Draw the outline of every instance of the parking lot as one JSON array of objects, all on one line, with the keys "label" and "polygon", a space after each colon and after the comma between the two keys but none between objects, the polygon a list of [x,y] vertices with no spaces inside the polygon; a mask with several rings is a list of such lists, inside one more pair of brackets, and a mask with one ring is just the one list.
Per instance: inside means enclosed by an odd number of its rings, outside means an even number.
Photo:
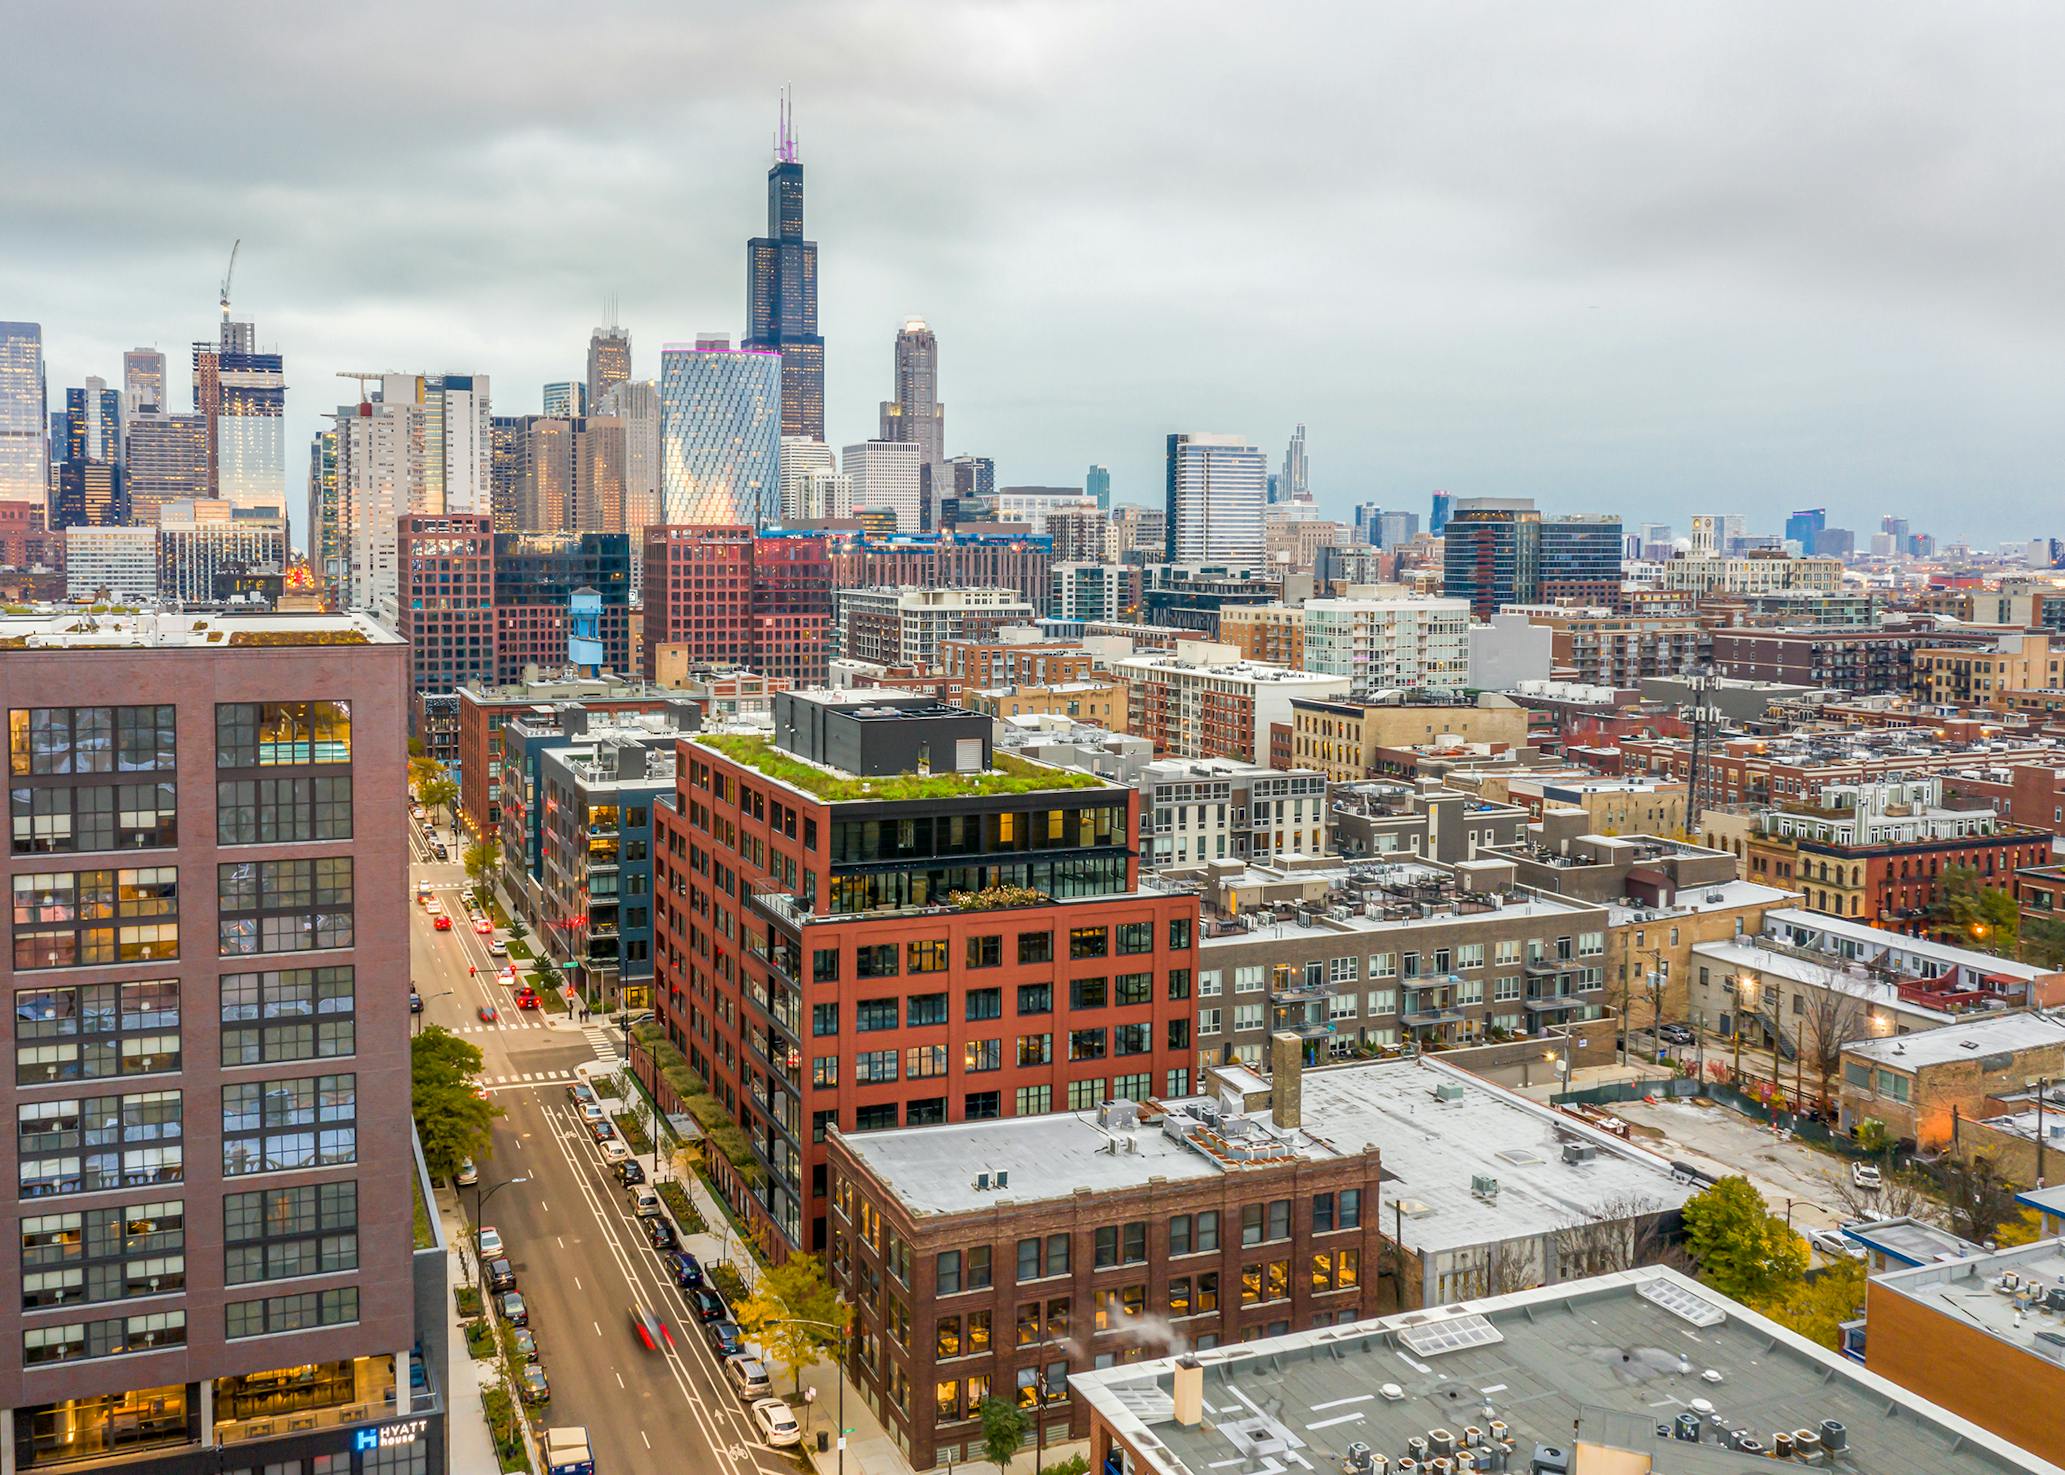
[{"label": "parking lot", "polygon": [[1760,1190],[1772,1210],[1784,1217],[1791,1201],[1793,1227],[1802,1230],[1833,1227],[1844,1220],[1841,1189],[1849,1181],[1846,1161],[1797,1141],[1781,1140],[1766,1127],[1726,1106],[1690,1101],[1660,1101],[1654,1107],[1640,1100],[1614,1103],[1608,1109],[1632,1126],[1636,1143],[1671,1159],[1687,1161],[1716,1176],[1741,1174]]}]

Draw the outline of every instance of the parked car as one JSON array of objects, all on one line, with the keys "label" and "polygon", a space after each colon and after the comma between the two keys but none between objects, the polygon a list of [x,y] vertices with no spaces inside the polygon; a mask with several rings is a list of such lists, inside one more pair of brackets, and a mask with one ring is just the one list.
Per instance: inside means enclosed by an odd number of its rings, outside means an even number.
[{"label": "parked car", "polygon": [[641,1218],[656,1218],[662,1214],[662,1205],[656,1192],[648,1186],[640,1184],[630,1186],[627,1190],[627,1197],[634,1214]]},{"label": "parked car", "polygon": [[735,1393],[750,1402],[768,1396],[772,1388],[766,1368],[760,1360],[747,1354],[740,1354],[726,1359],[723,1365],[726,1377]]},{"label": "parked car", "polygon": [[713,1352],[722,1360],[743,1352],[743,1334],[737,1323],[727,1318],[704,1323],[704,1334]]},{"label": "parked car", "polygon": [[597,1101],[591,1091],[588,1098],[580,1103],[582,1119],[589,1124],[602,1123],[608,1120],[607,1114]]},{"label": "parked car", "polygon": [[589,1129],[595,1141],[599,1143],[608,1143],[617,1138],[616,1128],[609,1122],[605,1120],[589,1123]]},{"label": "parked car", "polygon": [[1658,1028],[1657,1033],[1660,1038],[1669,1043],[1681,1045],[1695,1044],[1697,1037],[1689,1027],[1678,1023],[1666,1023]]},{"label": "parked car", "polygon": [[455,1174],[455,1183],[461,1186],[471,1186],[477,1184],[479,1180],[478,1168],[470,1157],[464,1157]]},{"label": "parked car", "polygon": [[1880,1168],[1874,1164],[1859,1161],[1852,1164],[1851,1173],[1853,1185],[1863,1190],[1876,1191],[1882,1187],[1882,1176]]},{"label": "parked car", "polygon": [[684,1289],[700,1287],[703,1283],[703,1272],[694,1255],[684,1250],[676,1250],[665,1255],[665,1264],[679,1286]]},{"label": "parked car", "polygon": [[622,1141],[612,1138],[608,1140],[598,1140],[600,1151],[604,1161],[609,1164],[618,1164],[630,1158],[629,1150]]},{"label": "parked car", "polygon": [[441,842],[433,842],[432,851],[437,861],[444,862],[449,861],[449,854],[446,845]]},{"label": "parked car", "polygon": [[596,1095],[592,1088],[584,1082],[576,1081],[567,1087],[568,1099],[577,1106],[585,1107],[596,1103]]},{"label": "parked car", "polygon": [[617,1165],[615,1171],[620,1183],[627,1187],[643,1183],[647,1180],[642,1165],[633,1157]]},{"label": "parked car", "polygon": [[477,1238],[479,1253],[484,1259],[503,1254],[504,1245],[497,1229],[493,1226],[484,1226],[479,1230]]},{"label": "parked car", "polygon": [[514,1326],[522,1327],[528,1325],[528,1312],[521,1293],[514,1290],[509,1290],[501,1294],[498,1305],[502,1318]]},{"label": "parked car", "polygon": [[800,1427],[788,1405],[782,1400],[770,1397],[756,1401],[750,1406],[753,1418],[767,1444],[774,1447],[787,1447],[799,1445],[802,1437]]},{"label": "parked car", "polygon": [[452,921],[448,915],[436,915],[433,922],[434,929],[440,932],[449,932],[452,928]]},{"label": "parked car", "polygon": [[663,1253],[677,1249],[679,1241],[672,1224],[665,1217],[654,1217],[641,1220],[652,1248]]},{"label": "parked car", "polygon": [[535,1362],[527,1362],[521,1368],[519,1374],[519,1384],[522,1400],[527,1404],[536,1405],[548,1402],[551,1395],[549,1380],[541,1366]]},{"label": "parked car", "polygon": [[536,1362],[540,1358],[534,1332],[529,1327],[517,1329],[513,1334],[514,1342],[520,1359],[529,1362]]},{"label": "parked car", "polygon": [[1845,1237],[1838,1231],[1831,1229],[1817,1229],[1808,1232],[1807,1237],[1814,1248],[1830,1258],[1862,1258],[1865,1253],[1863,1246]]},{"label": "parked car", "polygon": [[690,1290],[688,1300],[691,1308],[702,1322],[714,1322],[728,1318],[728,1309],[721,1296],[707,1287],[700,1285]]},{"label": "parked car", "polygon": [[424,1002],[420,994],[412,988],[409,997],[409,1012],[415,1014],[423,1012]]},{"label": "parked car", "polygon": [[516,1289],[516,1277],[511,1261],[505,1257],[498,1257],[487,1262],[485,1268],[489,1287],[492,1292],[512,1291]]}]

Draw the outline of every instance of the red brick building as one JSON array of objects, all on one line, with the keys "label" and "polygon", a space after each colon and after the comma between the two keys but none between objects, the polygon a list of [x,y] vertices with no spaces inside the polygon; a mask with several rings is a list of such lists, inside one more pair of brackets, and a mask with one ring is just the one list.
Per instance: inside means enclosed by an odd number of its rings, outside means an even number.
[{"label": "red brick building", "polygon": [[412,693],[450,693],[465,683],[493,678],[496,667],[494,533],[487,514],[403,515],[397,526],[398,605],[396,630],[410,646],[409,676]]},{"label": "red brick building", "polygon": [[1007,686],[1043,686],[1090,679],[1094,659],[1082,645],[1069,641],[1017,643],[951,639],[940,642],[939,669],[963,689],[982,690]]},{"label": "red brick building", "polygon": [[643,539],[644,624],[642,670],[647,680],[657,679],[657,651],[660,645],[680,645],[691,664],[735,664],[796,685],[820,684],[825,678],[832,616],[832,566],[826,538],[817,534],[761,533],[746,525],[648,526]]},{"label": "red brick building", "polygon": [[462,686],[458,694],[458,751],[461,820],[474,837],[497,834],[500,827],[500,793],[504,727],[511,718],[543,707],[574,702],[594,712],[660,712],[680,693],[608,675],[595,678],[561,676],[496,685],[479,683]]},{"label": "red brick building", "polygon": [[[1194,897],[1137,892],[1137,792],[1092,776],[991,753],[989,720],[914,697],[868,692],[851,698],[787,693],[775,696],[775,739],[714,735],[683,743],[674,798],[655,805],[655,1024],[747,1134],[750,1162],[712,1158],[716,1182],[773,1256],[826,1247],[828,1198],[825,1134],[1088,1109],[1114,1096],[1140,1100],[1190,1089],[1197,904]],[[641,1050],[635,1064],[651,1081],[653,1056]]]}]

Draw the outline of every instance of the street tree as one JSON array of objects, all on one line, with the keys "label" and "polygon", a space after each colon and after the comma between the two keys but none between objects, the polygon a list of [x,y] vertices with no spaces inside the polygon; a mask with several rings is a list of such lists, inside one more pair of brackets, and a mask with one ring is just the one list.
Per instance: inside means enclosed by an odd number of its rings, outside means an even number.
[{"label": "street tree", "polygon": [[998,1466],[1000,1475],[1008,1475],[1009,1463],[1023,1444],[1030,1422],[1028,1415],[1015,1405],[995,1397],[983,1399],[978,1410],[984,1454]]},{"label": "street tree", "polygon": [[800,1388],[801,1367],[816,1361],[821,1352],[837,1350],[841,1328],[848,1325],[850,1309],[826,1278],[822,1262],[815,1255],[801,1254],[762,1271],[749,1294],[734,1308],[738,1324],[790,1367],[795,1387]]},{"label": "street tree", "polygon": [[1863,1316],[1866,1278],[1864,1262],[1844,1255],[1816,1275],[1801,1277],[1770,1298],[1755,1303],[1755,1308],[1802,1336],[1832,1350],[1841,1348],[1841,1324]]},{"label": "street tree", "polygon": [[1852,997],[1832,989],[1811,990],[1802,1023],[1794,1032],[1801,1062],[1812,1072],[1823,1111],[1832,1106],[1834,1081],[1840,1070],[1843,1045],[1868,1033],[1864,1019]]},{"label": "street tree", "polygon": [[466,847],[463,858],[465,871],[470,881],[477,887],[484,887],[498,866],[499,846],[493,836],[473,842]]},{"label": "street tree", "polygon": [[435,1176],[448,1177],[456,1173],[463,1158],[485,1161],[492,1149],[492,1121],[502,1113],[476,1090],[474,1079],[484,1062],[479,1049],[439,1025],[426,1026],[411,1042],[412,1070],[412,1109],[427,1166]]},{"label": "street tree", "polygon": [[1687,1247],[1706,1282],[1732,1298],[1745,1301],[1769,1300],[1784,1293],[1805,1271],[1808,1261],[1807,1244],[1766,1207],[1765,1201],[1745,1177],[1731,1175],[1689,1199],[1682,1210]]},{"label": "street tree", "polygon": [[1967,866],[1946,867],[1938,879],[1936,899],[1929,909],[1931,929],[1940,937],[1958,945],[2011,957],[2016,954],[2019,929],[2019,908],[2011,890],[1985,885],[1977,869]]},{"label": "street tree", "polygon": [[459,790],[456,782],[441,773],[418,786],[419,801],[429,810],[434,811],[441,809],[446,810],[448,819],[456,819],[451,810],[459,796]]},{"label": "street tree", "polygon": [[1990,1158],[1945,1156],[1934,1169],[1944,1195],[1949,1229],[1954,1233],[1976,1244],[1995,1239],[2002,1226],[2018,1216],[2019,1208],[2014,1187],[2003,1179],[1996,1164]]}]

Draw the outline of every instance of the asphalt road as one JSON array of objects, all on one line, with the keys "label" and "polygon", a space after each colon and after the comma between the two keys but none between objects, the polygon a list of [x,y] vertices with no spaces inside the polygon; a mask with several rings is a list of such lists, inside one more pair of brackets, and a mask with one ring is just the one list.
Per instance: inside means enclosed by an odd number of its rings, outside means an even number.
[{"label": "asphalt road", "polygon": [[[493,1156],[481,1169],[484,1190],[515,1176],[529,1180],[496,1190],[484,1217],[499,1229],[512,1262],[553,1392],[543,1422],[587,1426],[599,1475],[619,1475],[666,1466],[721,1475],[792,1475],[797,1466],[788,1454],[759,1444],[743,1403],[730,1392],[693,1316],[645,1238],[565,1092],[580,1065],[617,1055],[616,1031],[514,1007],[484,937],[474,932],[463,903],[464,878],[460,864],[417,863],[411,881],[427,880],[454,921],[451,931],[437,932],[427,911],[411,905],[412,978],[426,1005],[420,1020],[452,1029],[484,1052],[481,1078],[504,1115],[495,1126]],[[649,1353],[631,1328],[628,1307],[652,1310],[674,1335],[671,1346]],[[491,1024],[477,1018],[483,1003],[494,1003],[500,1017]],[[460,1190],[470,1218],[473,1194]]]}]

